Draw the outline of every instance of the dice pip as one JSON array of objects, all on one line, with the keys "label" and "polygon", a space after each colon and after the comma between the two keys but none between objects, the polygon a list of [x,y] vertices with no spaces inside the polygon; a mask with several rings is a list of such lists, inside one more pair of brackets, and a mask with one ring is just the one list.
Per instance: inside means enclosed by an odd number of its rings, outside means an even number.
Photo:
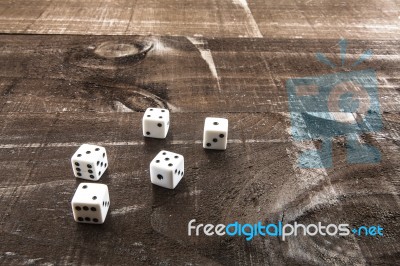
[{"label": "dice pip", "polygon": [[74,219],[77,222],[82,223],[101,224],[105,221],[110,204],[109,194],[107,185],[102,184],[88,183],[81,183],[76,190],[71,203]]},{"label": "dice pip", "polygon": [[150,174],[151,182],[156,185],[170,189],[174,189],[183,177],[184,173],[184,158],[182,155],[168,151],[162,150],[156,156],[150,163]]},{"label": "dice pip", "polygon": [[205,120],[203,136],[203,148],[208,149],[225,150],[227,146],[228,128],[228,120],[223,118],[207,117]]},{"label": "dice pip", "polygon": [[75,177],[84,179],[98,181],[108,167],[107,154],[105,148],[100,146],[87,144],[82,144],[78,149],[72,157],[71,160],[73,170]]},{"label": "dice pip", "polygon": [[170,123],[170,119],[169,110],[160,108],[147,108],[144,114],[142,121],[143,136],[147,137],[156,138],[165,138],[168,132]]}]

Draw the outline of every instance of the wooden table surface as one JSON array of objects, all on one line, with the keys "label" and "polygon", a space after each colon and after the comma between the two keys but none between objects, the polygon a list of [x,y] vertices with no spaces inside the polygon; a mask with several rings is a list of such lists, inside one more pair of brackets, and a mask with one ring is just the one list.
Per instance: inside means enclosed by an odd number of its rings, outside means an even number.
[{"label": "wooden table surface", "polygon": [[[7,0],[0,2],[0,263],[6,265],[219,265],[394,265],[400,263],[400,213],[399,208],[400,160],[400,1],[333,1],[190,0],[186,1],[164,0],[68,0]],[[314,76],[374,68],[377,76],[380,108],[383,127],[381,131],[363,134],[363,141],[377,147],[381,154],[381,162],[372,164],[349,164],[346,160],[346,138],[333,138],[333,168],[301,169],[297,162],[299,153],[309,144],[296,141],[291,134],[289,100],[285,84],[289,78]],[[100,226],[78,224],[73,221],[70,201],[80,180],[74,178],[69,159],[82,142],[106,146],[110,167],[99,182],[109,186],[111,205],[106,222]],[[295,223],[347,223],[351,225],[381,225],[384,229],[384,237],[348,236],[296,236],[283,241],[276,237],[256,237],[250,242],[241,237],[188,236],[187,225],[192,218],[201,223],[226,224],[236,221],[243,223],[272,222]],[[185,176],[175,190],[168,190],[151,185],[149,175],[149,162],[162,148],[185,155]],[[153,106],[165,107],[171,111],[171,127],[166,140],[146,139],[141,135],[141,120],[144,109]],[[229,141],[227,151],[205,151],[201,144],[204,119],[207,115],[229,118]],[[324,53],[335,64],[340,65],[340,48],[337,41],[347,39],[347,65],[335,70],[317,60],[315,54]],[[374,55],[359,66],[351,67],[360,54],[370,49]]]}]

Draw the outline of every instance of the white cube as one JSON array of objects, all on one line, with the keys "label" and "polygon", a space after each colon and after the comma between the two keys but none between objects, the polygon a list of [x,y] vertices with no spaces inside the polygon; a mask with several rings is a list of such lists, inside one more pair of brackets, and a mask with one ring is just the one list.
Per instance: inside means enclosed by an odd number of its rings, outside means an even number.
[{"label": "white cube", "polygon": [[203,136],[203,148],[208,149],[225,150],[227,146],[228,130],[228,120],[224,118],[207,117],[205,120]]},{"label": "white cube", "polygon": [[151,182],[156,185],[170,189],[174,189],[183,177],[184,173],[184,158],[182,155],[168,151],[162,150],[157,155],[150,163],[150,174]]},{"label": "white cube", "polygon": [[81,183],[76,190],[71,203],[74,219],[77,222],[82,223],[101,224],[105,221],[110,204],[109,194],[107,185],[102,184],[88,183]]},{"label": "white cube", "polygon": [[82,144],[78,149],[72,157],[71,160],[73,171],[75,177],[84,179],[98,181],[108,167],[107,154],[105,148],[100,146],[87,144]]},{"label": "white cube", "polygon": [[144,114],[142,121],[143,136],[147,137],[156,138],[165,138],[168,132],[170,123],[170,119],[169,110],[160,108],[147,108]]}]

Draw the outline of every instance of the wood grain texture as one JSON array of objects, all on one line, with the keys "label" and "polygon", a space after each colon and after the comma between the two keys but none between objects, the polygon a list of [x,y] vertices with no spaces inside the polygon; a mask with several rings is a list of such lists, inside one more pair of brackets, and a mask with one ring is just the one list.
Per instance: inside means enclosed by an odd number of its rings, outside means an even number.
[{"label": "wood grain texture", "polygon": [[[399,2],[395,1],[293,1],[225,0],[221,1],[95,0],[9,0],[0,2],[0,185],[0,264],[5,265],[394,265],[400,264],[399,224],[400,152],[400,129]],[[371,68],[376,71],[383,129],[379,131],[360,135],[360,142],[372,145],[381,152],[381,162],[374,164],[348,164],[347,159],[348,140],[343,136],[332,139],[333,167],[325,169],[306,169],[298,167],[297,158],[305,149],[319,147],[320,140],[297,142],[292,137],[288,95],[284,84],[291,78],[316,76]],[[73,222],[70,204],[76,186],[83,181],[73,178],[69,158],[82,142],[106,146],[110,166],[100,182],[109,185],[111,205],[105,224],[97,227]],[[385,237],[347,237],[299,236],[283,240],[273,237],[256,237],[250,242],[241,237],[187,236],[187,223],[195,218],[198,223],[265,222],[338,224],[344,222],[353,226],[378,224],[384,227]],[[148,165],[161,148],[185,155],[185,176],[175,190],[166,190],[150,184]],[[141,116],[148,106],[167,107],[171,112],[171,128],[166,140],[149,139],[141,137]],[[229,142],[227,151],[209,151],[202,148],[203,121],[208,115],[229,118]],[[324,53],[335,65],[341,65],[338,38],[348,38],[346,64],[334,70],[316,60],[315,53]],[[373,56],[356,67],[351,66],[365,50],[373,50]]]},{"label": "wood grain texture", "polygon": [[[389,150],[396,147],[383,140],[375,144],[385,154],[382,163],[375,165],[348,165],[345,160],[344,148],[339,140],[335,142],[335,167],[322,174],[315,170],[307,170],[301,173],[292,160],[292,151],[297,150],[287,132],[289,121],[284,115],[270,113],[258,114],[224,114],[231,123],[231,142],[226,152],[203,151],[200,143],[203,114],[175,113],[171,133],[165,141],[144,139],[133,125],[140,123],[141,114],[104,113],[88,114],[53,113],[49,114],[7,114],[0,117],[8,126],[3,128],[0,150],[2,174],[1,193],[2,261],[20,263],[37,258],[42,263],[61,263],[105,264],[156,263],[241,264],[324,263],[328,260],[339,264],[356,263],[391,263],[399,248],[396,238],[398,230],[398,187],[393,180],[398,177],[398,153]],[[344,220],[352,224],[379,222],[385,229],[386,238],[349,238],[299,237],[283,242],[275,238],[256,238],[249,243],[240,238],[187,237],[187,223],[191,218],[206,223],[250,222],[254,221],[315,222],[336,223]],[[108,151],[110,166],[101,182],[109,185],[112,204],[109,217],[104,225],[96,227],[76,224],[71,217],[70,203],[75,187],[80,181],[72,178],[69,159],[79,144],[77,140],[105,145]],[[171,191],[153,186],[149,183],[148,163],[161,148],[185,154],[186,175],[176,190]],[[7,255],[7,251],[18,255]]]},{"label": "wood grain texture", "polygon": [[[349,165],[346,161],[346,140],[340,137],[333,140],[334,167],[326,170],[298,168],[297,157],[303,146],[291,138],[285,80],[291,77],[314,76],[332,72],[312,57],[315,52],[325,52],[333,61],[339,60],[338,47],[327,41],[271,39],[246,39],[126,36],[94,36],[2,35],[0,41],[0,104],[0,161],[1,169],[0,196],[1,230],[0,261],[5,264],[21,264],[25,263],[50,264],[259,264],[391,264],[397,261],[400,250],[398,242],[399,202],[399,92],[398,65],[390,58],[398,56],[398,43],[391,41],[353,41],[348,49],[350,60],[366,49],[372,49],[376,55],[359,67],[376,68],[379,79],[379,91],[384,129],[380,132],[365,135],[362,140],[377,147],[383,155],[379,164]],[[249,243],[242,238],[216,237],[188,237],[187,222],[194,218],[200,223],[263,222],[339,223],[345,221],[353,225],[380,223],[385,229],[385,238],[301,236],[285,241],[274,238],[256,238]],[[71,216],[70,201],[79,181],[72,177],[69,159],[80,143],[103,144],[108,150],[110,166],[101,182],[109,185],[112,203],[109,216],[103,226],[76,225]],[[185,177],[177,189],[170,191],[150,185],[148,163],[161,148],[185,155]],[[167,140],[143,139],[139,122],[146,106],[164,106],[172,111],[172,125]],[[226,152],[204,151],[201,145],[203,120],[207,116],[223,116],[230,120],[229,144]]]},{"label": "wood grain texture", "polygon": [[63,1],[57,0],[48,1],[44,0],[33,1],[27,0],[10,1],[0,2],[0,32],[6,33],[59,34],[125,35],[140,34],[220,37],[259,37],[276,38],[335,39],[340,38],[397,40],[400,36],[400,24],[398,16],[400,4],[398,0],[384,1],[359,1],[355,0],[340,2],[328,0],[320,1],[271,1],[255,0],[191,1],[135,0],[131,1],[125,0],[110,1],[74,0]]},{"label": "wood grain texture", "polygon": [[206,36],[257,37],[262,37],[247,7],[240,4],[241,1],[232,1],[228,0],[218,1],[200,1],[190,0],[183,3],[179,1],[145,0],[138,0],[130,1],[124,0],[112,1],[71,0],[67,1],[13,1],[0,4],[4,10],[0,16],[0,32],[9,33],[71,34],[120,35],[142,34]]},{"label": "wood grain texture", "polygon": [[282,38],[301,38],[312,39],[316,38],[333,39],[345,38],[358,39],[376,39],[395,40],[399,38],[399,31],[400,27],[399,14],[400,3],[396,0],[392,1],[380,1],[368,0],[361,3],[358,1],[342,1],[342,2],[326,0],[293,1],[287,0],[271,3],[270,1],[256,0],[248,0],[249,6],[263,36],[267,37]]},{"label": "wood grain texture", "polygon": [[[393,58],[398,58],[399,44],[393,41],[353,41],[348,46],[347,65],[338,69],[332,69],[316,60],[315,53],[319,52],[324,53],[335,63],[340,61],[340,47],[329,41],[322,41],[247,39],[196,39],[183,37],[103,36],[22,36],[4,35],[0,41],[0,88],[4,96],[0,100],[1,112],[21,112],[92,111],[103,112],[126,111],[142,111],[148,106],[154,104],[165,106],[177,112],[288,112],[288,102],[285,84],[288,78],[326,75],[340,71],[359,70],[371,68],[376,70],[380,87],[379,96],[382,112],[400,112],[398,87],[400,67]],[[355,62],[362,52],[369,49],[373,50],[375,55],[366,62],[352,69],[351,64]],[[32,100],[36,104],[29,104]]]}]

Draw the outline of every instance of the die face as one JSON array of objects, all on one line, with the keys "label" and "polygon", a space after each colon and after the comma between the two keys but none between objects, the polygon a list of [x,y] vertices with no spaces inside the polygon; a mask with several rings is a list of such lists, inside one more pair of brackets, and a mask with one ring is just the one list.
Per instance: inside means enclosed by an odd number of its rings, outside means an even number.
[{"label": "die face", "polygon": [[142,121],[143,136],[147,137],[156,138],[165,138],[168,132],[170,123],[170,119],[169,110],[165,109],[157,108],[148,108],[145,112]]},{"label": "die face", "polygon": [[211,130],[215,129],[219,131],[228,131],[228,120],[224,118],[208,117],[205,120],[205,128]]},{"label": "die face", "polygon": [[203,148],[208,149],[221,150],[225,150],[227,146],[227,140],[226,133],[222,131],[214,131],[212,132],[204,132],[203,141]]},{"label": "die face", "polygon": [[205,121],[204,127],[203,138],[203,148],[208,149],[225,150],[227,146],[228,128],[228,120],[223,118],[218,118],[208,117]]},{"label": "die face", "polygon": [[74,219],[77,222],[84,223],[88,223],[99,224],[104,223],[105,219],[100,210],[100,205],[98,204],[89,204],[82,202],[77,202],[73,204],[72,204]]},{"label": "die face", "polygon": [[78,187],[71,202],[74,219],[77,222],[83,223],[100,224],[104,223],[109,208],[110,202],[108,190],[108,186],[101,184],[85,183],[81,183]]},{"label": "die face", "polygon": [[99,146],[95,145],[83,144],[78,149],[72,157],[71,162],[73,169],[74,175],[79,178],[96,181],[99,180],[102,175],[108,167],[108,161],[106,151],[104,147]]},{"label": "die face", "polygon": [[174,184],[173,180],[172,171],[166,170],[156,166],[152,165],[151,167],[150,165],[150,172],[151,182],[156,185],[166,188],[172,189],[174,188]]},{"label": "die face", "polygon": [[178,184],[182,178],[184,174],[184,158],[182,155],[175,153],[166,151],[162,150],[164,151],[160,151],[150,164],[150,172],[151,182],[156,185],[167,188],[174,189]]}]

